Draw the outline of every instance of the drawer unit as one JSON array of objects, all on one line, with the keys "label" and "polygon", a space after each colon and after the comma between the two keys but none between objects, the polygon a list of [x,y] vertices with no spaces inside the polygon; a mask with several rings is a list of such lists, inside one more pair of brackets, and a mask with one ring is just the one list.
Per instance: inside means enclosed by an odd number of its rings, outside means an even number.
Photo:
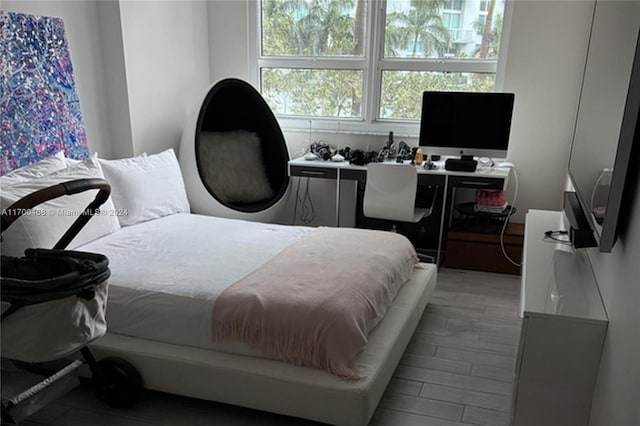
[{"label": "drawer unit", "polygon": [[310,166],[299,166],[290,166],[290,176],[295,176],[315,178],[337,179],[337,169],[335,168],[316,167]]},{"label": "drawer unit", "polygon": [[340,169],[340,178],[344,180],[354,180],[364,184],[366,181],[366,169],[345,169]]},{"label": "drawer unit", "polygon": [[418,185],[421,186],[436,185],[443,189],[445,184],[445,177],[443,176],[423,174],[418,174]]},{"label": "drawer unit", "polygon": [[470,177],[458,176],[449,176],[449,186],[457,188],[465,188],[487,190],[502,190],[506,180],[499,178],[479,177],[475,175]]}]

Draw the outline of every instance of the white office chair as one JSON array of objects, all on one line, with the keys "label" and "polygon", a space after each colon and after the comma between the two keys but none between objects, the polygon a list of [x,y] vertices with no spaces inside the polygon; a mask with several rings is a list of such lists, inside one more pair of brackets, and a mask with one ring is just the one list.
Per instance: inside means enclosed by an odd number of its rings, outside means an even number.
[{"label": "white office chair", "polygon": [[414,165],[389,163],[369,163],[367,167],[367,174],[363,205],[363,213],[366,217],[396,221],[416,223],[431,213],[432,208],[416,208],[415,204],[417,185],[417,172]]},{"label": "white office chair", "polygon": [[[363,205],[363,213],[366,217],[391,221],[416,223],[432,213],[438,190],[437,186],[430,186],[428,208],[415,208],[418,176],[415,166],[408,164],[382,163],[369,163],[367,167],[367,173]],[[435,262],[435,257],[417,250],[417,254],[422,261]],[[396,224],[392,223],[391,231],[396,233]]]}]

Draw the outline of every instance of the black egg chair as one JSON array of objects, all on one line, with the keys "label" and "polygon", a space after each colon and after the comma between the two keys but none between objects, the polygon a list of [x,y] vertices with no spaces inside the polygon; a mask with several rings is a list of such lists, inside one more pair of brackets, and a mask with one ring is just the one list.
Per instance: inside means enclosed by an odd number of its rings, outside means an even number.
[{"label": "black egg chair", "polygon": [[246,82],[235,78],[227,78],[219,81],[208,88],[198,110],[190,117],[183,131],[179,157],[191,208],[194,213],[266,222],[271,222],[280,214],[289,188],[288,166],[289,156],[285,140],[275,116],[259,92]]}]

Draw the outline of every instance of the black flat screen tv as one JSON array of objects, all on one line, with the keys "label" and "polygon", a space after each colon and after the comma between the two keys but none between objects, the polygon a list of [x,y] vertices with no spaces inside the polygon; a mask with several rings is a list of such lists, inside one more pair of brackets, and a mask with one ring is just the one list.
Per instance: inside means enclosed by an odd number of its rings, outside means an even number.
[{"label": "black flat screen tv", "polygon": [[505,158],[508,148],[514,102],[515,97],[513,93],[485,92],[453,92],[423,91],[419,144],[429,153],[445,155],[471,155],[479,157],[490,157]]},{"label": "black flat screen tv", "polygon": [[592,231],[600,251],[606,253],[611,252],[621,231],[629,219],[628,215],[639,178],[640,160],[640,24],[633,2],[596,2],[592,28],[568,167],[569,176],[583,213]]}]

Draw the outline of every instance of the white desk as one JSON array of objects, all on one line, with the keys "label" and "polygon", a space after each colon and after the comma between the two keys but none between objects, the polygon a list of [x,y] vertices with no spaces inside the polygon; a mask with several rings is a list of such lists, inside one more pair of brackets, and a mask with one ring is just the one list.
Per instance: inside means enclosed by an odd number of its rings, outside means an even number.
[{"label": "white desk", "polygon": [[[441,251],[446,235],[446,224],[451,212],[453,196],[456,188],[489,189],[502,189],[506,186],[510,173],[510,168],[488,167],[478,167],[475,172],[462,172],[445,170],[444,165],[445,159],[434,163],[437,168],[433,169],[418,168],[418,185],[440,185],[444,194],[440,217],[436,263],[438,265],[441,258]],[[302,157],[289,161],[289,176],[329,179],[336,180],[336,203],[335,224],[339,227],[340,207],[340,184],[342,180],[351,180],[363,183],[366,181],[366,166],[351,165],[347,162],[338,162],[315,160],[306,160]]]},{"label": "white desk", "polygon": [[[432,169],[418,168],[418,173],[428,175],[451,176],[465,177],[473,179],[482,178],[493,178],[500,179],[503,183],[509,178],[509,167],[484,167],[479,165],[475,172],[466,172],[445,170],[444,165],[446,157],[444,159],[433,163],[438,168]],[[343,170],[362,171],[366,173],[366,166],[359,166],[350,164],[345,161],[339,162],[316,160],[306,160],[301,157],[288,161],[290,173],[298,169],[316,168],[326,170],[334,170],[338,171]],[[309,177],[326,177],[324,176],[302,175]],[[295,176],[301,176],[297,174],[291,174]],[[406,165],[410,161],[405,161]]]}]

